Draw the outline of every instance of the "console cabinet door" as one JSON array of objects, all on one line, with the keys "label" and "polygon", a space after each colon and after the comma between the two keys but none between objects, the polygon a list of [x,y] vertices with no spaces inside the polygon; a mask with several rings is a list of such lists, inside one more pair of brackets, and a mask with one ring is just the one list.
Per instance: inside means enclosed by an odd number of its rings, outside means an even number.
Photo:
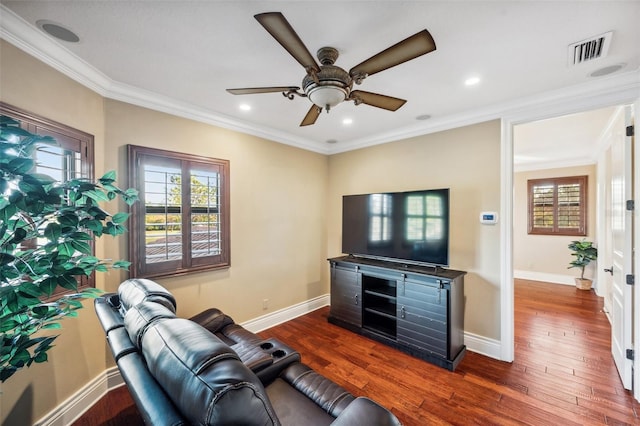
[{"label": "console cabinet door", "polygon": [[331,272],[331,308],[330,306],[331,316],[357,326],[361,328],[362,322],[362,305],[361,282],[361,274],[357,267],[345,267],[337,265],[332,265]]},{"label": "console cabinet door", "polygon": [[433,353],[444,358],[448,357],[447,309],[448,303],[448,290],[441,287],[439,281],[434,279],[432,283],[420,283],[408,281],[398,281],[397,310],[397,341],[406,345]]}]

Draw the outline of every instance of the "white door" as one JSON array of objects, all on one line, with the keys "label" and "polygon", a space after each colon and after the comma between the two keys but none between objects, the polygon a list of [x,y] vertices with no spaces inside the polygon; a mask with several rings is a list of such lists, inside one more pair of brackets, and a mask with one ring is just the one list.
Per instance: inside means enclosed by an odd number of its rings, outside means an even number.
[{"label": "white door", "polygon": [[627,275],[632,275],[632,211],[627,210],[627,200],[632,200],[632,138],[626,135],[626,128],[631,122],[631,107],[625,107],[624,116],[615,127],[611,149],[611,218],[613,274],[612,281],[611,321],[612,335],[612,353],[624,387],[630,390],[632,386],[632,360],[627,358],[627,350],[632,350],[632,286],[627,284]]}]

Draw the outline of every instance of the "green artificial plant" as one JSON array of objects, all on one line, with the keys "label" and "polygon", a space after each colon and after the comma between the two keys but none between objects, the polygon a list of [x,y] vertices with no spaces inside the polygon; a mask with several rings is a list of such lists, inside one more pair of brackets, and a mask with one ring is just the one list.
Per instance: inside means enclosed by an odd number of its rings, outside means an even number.
[{"label": "green artificial plant", "polygon": [[[47,360],[47,353],[58,336],[47,333],[60,328],[59,320],[65,317],[75,317],[83,299],[96,296],[100,292],[93,288],[78,290],[78,277],[91,275],[94,271],[104,272],[110,268],[128,268],[129,262],[104,260],[94,257],[91,242],[94,238],[107,234],[114,236],[124,233],[128,213],[111,214],[100,208],[100,203],[120,198],[130,205],[137,200],[137,191],[133,189],[123,190],[115,186],[116,172],[109,172],[94,182],[87,179],[74,179],[61,183],[46,175],[34,172],[36,164],[32,154],[39,146],[56,143],[53,138],[35,135],[21,128],[19,122],[9,117],[0,116],[0,381],[4,382],[20,369]],[[59,286],[70,291],[57,298],[50,297]]]},{"label": "green artificial plant", "polygon": [[584,239],[579,241],[572,241],[567,247],[572,251],[571,255],[576,257],[571,262],[568,268],[581,268],[581,274],[580,279],[584,279],[585,267],[592,261],[597,259],[597,248],[593,247],[593,243]]}]

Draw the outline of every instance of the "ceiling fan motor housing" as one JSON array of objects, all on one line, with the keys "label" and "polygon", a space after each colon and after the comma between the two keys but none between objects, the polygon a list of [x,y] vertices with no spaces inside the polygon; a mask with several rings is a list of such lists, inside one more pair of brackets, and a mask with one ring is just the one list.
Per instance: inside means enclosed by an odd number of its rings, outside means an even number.
[{"label": "ceiling fan motor housing", "polygon": [[352,79],[346,71],[339,67],[332,65],[320,65],[321,71],[315,74],[307,74],[304,78],[302,84],[303,89],[308,98],[316,105],[322,108],[329,109],[348,99],[353,85]]}]

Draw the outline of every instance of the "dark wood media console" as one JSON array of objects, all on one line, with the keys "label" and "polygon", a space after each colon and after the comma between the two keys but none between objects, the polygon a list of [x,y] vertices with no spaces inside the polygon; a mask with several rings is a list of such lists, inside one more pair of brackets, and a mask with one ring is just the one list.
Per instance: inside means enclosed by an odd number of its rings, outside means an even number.
[{"label": "dark wood media console", "polygon": [[464,271],[413,265],[349,256],[329,259],[331,270],[331,302],[329,322],[394,347],[416,357],[453,371],[465,355],[464,330]]}]

